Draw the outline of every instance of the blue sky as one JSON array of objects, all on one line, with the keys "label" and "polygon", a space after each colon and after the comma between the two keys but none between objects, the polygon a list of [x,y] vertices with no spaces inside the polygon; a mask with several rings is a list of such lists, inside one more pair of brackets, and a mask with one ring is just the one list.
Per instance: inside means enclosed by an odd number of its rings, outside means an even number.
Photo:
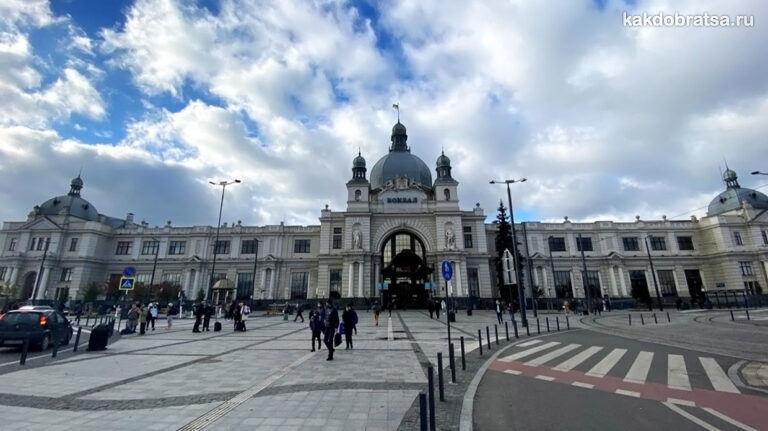
[{"label": "blue sky", "polygon": [[[1,220],[22,220],[33,206],[68,190],[69,181],[82,166],[86,197],[103,213],[121,218],[129,211],[152,224],[209,225],[216,219],[217,193],[207,181],[238,177],[244,182],[228,191],[225,220],[256,224],[315,224],[325,203],[338,211],[345,207],[344,183],[351,177],[351,162],[359,147],[370,168],[388,149],[390,128],[397,118],[391,103],[399,102],[413,152],[432,167],[443,148],[452,161],[462,207],[469,210],[478,201],[492,220],[504,189],[488,185],[489,178],[529,178],[512,190],[517,220],[632,220],[704,215],[709,200],[724,187],[718,175],[725,161],[740,174],[742,186],[763,187],[748,171],[767,168],[768,56],[758,55],[768,44],[768,32],[762,22],[767,7],[761,2],[580,0],[555,2],[547,6],[517,0],[474,3],[445,1],[371,1],[122,0],[16,1],[0,4],[0,175]],[[628,28],[621,25],[622,13],[755,14],[754,28]]]}]

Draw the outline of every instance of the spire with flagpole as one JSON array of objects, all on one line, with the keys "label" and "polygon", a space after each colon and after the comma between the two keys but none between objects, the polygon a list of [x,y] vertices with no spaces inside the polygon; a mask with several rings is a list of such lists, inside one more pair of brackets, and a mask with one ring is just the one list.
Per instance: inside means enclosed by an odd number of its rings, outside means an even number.
[{"label": "spire with flagpole", "polygon": [[391,106],[397,111],[397,119],[398,123],[400,122],[399,111],[399,103],[396,103]]}]

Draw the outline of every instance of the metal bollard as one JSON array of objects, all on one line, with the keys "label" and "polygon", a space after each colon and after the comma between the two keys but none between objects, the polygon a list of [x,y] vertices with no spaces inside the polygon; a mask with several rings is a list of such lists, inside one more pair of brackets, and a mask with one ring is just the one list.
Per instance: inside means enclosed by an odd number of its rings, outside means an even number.
[{"label": "metal bollard", "polygon": [[539,318],[536,318],[537,328],[537,334],[538,334],[542,333],[540,331],[540,322]]},{"label": "metal bollard", "polygon": [[642,312],[640,315],[641,320],[641,324],[644,325],[644,320]]},{"label": "metal bollard", "polygon": [[427,408],[427,396],[424,392],[420,392],[419,395],[420,417],[420,431],[428,431]]},{"label": "metal bollard", "polygon": [[28,352],[29,348],[29,338],[27,335],[23,341],[22,348],[19,365],[25,365]]},{"label": "metal bollard", "polygon": [[666,312],[668,320],[668,323],[671,323],[671,320],[669,312]]},{"label": "metal bollard", "polygon": [[494,327],[495,333],[495,337],[496,345],[499,345],[498,330],[498,325],[495,324]]},{"label": "metal bollard", "polygon": [[526,329],[527,336],[530,336],[530,325],[524,325]]},{"label": "metal bollard", "polygon": [[730,312],[732,322],[733,321],[735,320],[734,317],[733,310],[729,310]]},{"label": "metal bollard", "polygon": [[444,390],[443,367],[442,352],[437,352],[438,370],[438,377],[439,399],[442,403],[445,401]]},{"label": "metal bollard", "polygon": [[560,331],[559,316],[556,316],[556,327],[558,332]]},{"label": "metal bollard", "polygon": [[514,335],[516,339],[519,339],[518,330],[516,321],[513,321],[513,325]]},{"label": "metal bollard", "polygon": [[509,341],[510,341],[509,334],[508,322],[505,321],[505,328],[506,340]]},{"label": "metal bollard", "polygon": [[631,327],[632,322],[631,318],[631,314],[628,314],[629,327],[630,325]]},{"label": "metal bollard", "polygon": [[570,327],[569,321],[569,317],[568,315],[564,316],[566,317],[566,322],[567,328],[569,331]]},{"label": "metal bollard", "polygon": [[462,370],[465,371],[466,369],[465,356],[465,352],[464,337],[462,336],[461,335],[460,340],[461,356],[462,366]]},{"label": "metal bollard", "polygon": [[545,317],[546,323],[547,333],[551,332],[550,331],[550,327],[548,317]]},{"label": "metal bollard", "polygon": [[483,353],[482,346],[481,330],[478,329],[478,334],[479,352],[479,353],[481,357]]},{"label": "metal bollard", "polygon": [[655,313],[653,313],[653,317],[656,325],[657,323],[658,325],[658,322],[657,317]]},{"label": "metal bollard", "polygon": [[81,337],[82,327],[78,327],[77,333],[76,335],[75,342],[73,348],[73,352],[75,352],[77,351],[80,338]]},{"label": "metal bollard", "polygon": [[429,402],[429,413],[430,431],[436,431],[435,416],[435,410],[434,387],[434,370],[431,364],[428,368],[428,380]]},{"label": "metal bollard", "polygon": [[86,321],[85,325],[88,326],[90,318],[90,315],[87,315],[86,317]]},{"label": "metal bollard", "polygon": [[451,371],[451,373],[452,383],[456,384],[456,370],[454,344],[450,342],[449,347],[449,364]]},{"label": "metal bollard", "polygon": [[490,352],[491,348],[491,341],[490,337],[489,326],[486,326],[486,332],[487,338],[486,336],[487,343],[487,347]]},{"label": "metal bollard", "polygon": [[745,308],[745,309],[747,320],[751,320],[750,317],[748,308]]}]

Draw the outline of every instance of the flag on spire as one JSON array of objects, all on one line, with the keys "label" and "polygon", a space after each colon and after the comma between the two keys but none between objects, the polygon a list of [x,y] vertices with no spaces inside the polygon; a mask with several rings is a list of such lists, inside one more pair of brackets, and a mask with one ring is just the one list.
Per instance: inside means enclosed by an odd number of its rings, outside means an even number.
[{"label": "flag on spire", "polygon": [[397,116],[398,124],[400,120],[399,117],[399,103],[396,103],[391,106],[397,111]]}]

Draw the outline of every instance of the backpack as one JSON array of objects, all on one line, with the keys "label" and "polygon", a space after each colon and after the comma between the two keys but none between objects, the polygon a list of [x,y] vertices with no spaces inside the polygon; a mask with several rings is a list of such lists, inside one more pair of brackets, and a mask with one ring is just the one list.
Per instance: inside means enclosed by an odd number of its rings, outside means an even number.
[{"label": "backpack", "polygon": [[354,311],[352,311],[353,315],[353,323],[355,326],[358,322],[358,316],[356,312]]}]

